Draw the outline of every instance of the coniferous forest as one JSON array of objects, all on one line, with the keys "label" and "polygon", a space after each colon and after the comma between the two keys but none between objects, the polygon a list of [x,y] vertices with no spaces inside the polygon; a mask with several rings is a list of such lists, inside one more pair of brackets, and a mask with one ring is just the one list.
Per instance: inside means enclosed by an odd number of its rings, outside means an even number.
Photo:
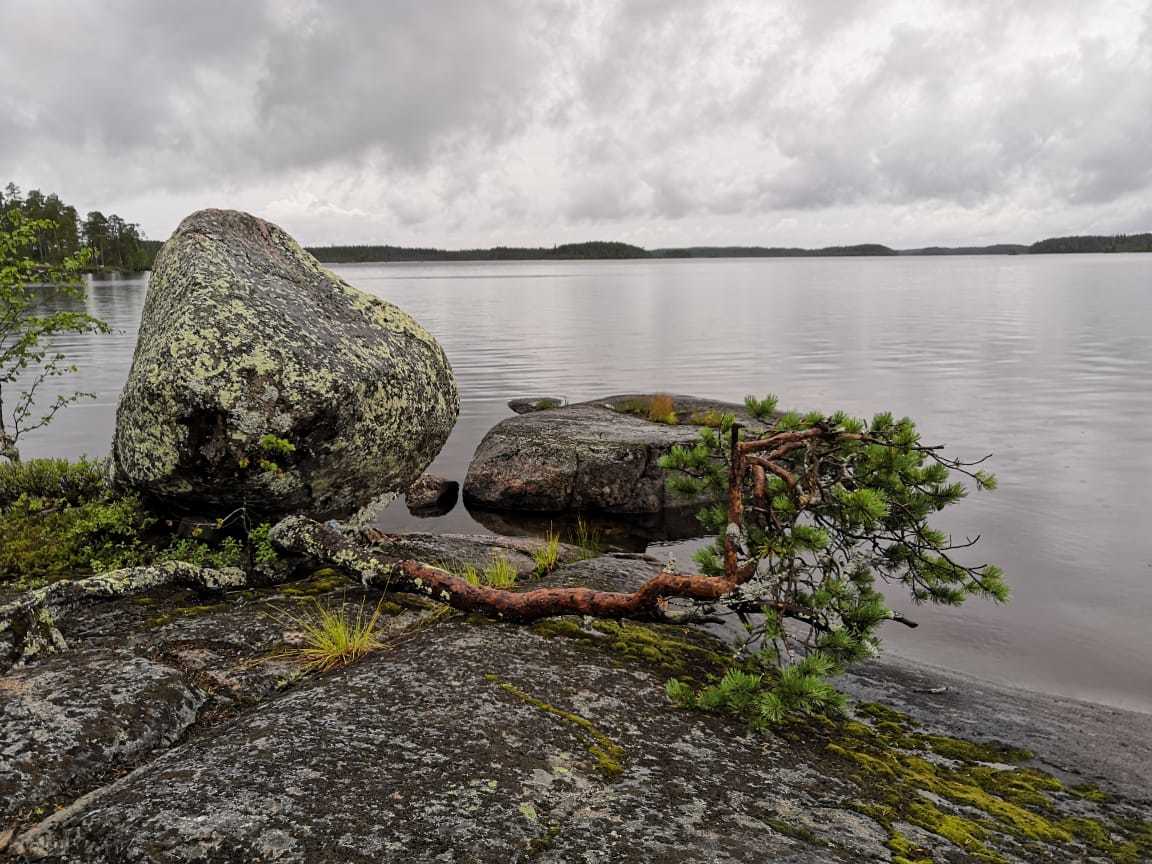
[{"label": "coniferous forest", "polygon": [[95,271],[115,270],[138,271],[150,269],[160,242],[147,240],[136,223],[129,222],[117,214],[107,215],[100,211],[90,211],[82,217],[74,206],[64,203],[56,193],[45,194],[36,188],[25,193],[10,181],[0,192],[0,231],[11,229],[12,213],[19,213],[22,219],[50,222],[52,226],[38,231],[33,247],[25,251],[27,257],[55,266],[84,249],[90,250],[88,268]]},{"label": "coniferous forest", "polygon": [[[763,258],[978,254],[982,255],[1152,252],[1152,233],[1070,236],[1045,239],[1031,244],[999,244],[984,246],[938,247],[898,250],[876,243],[816,248],[744,246],[702,246],[648,249],[622,242],[600,241],[564,244],[551,247],[501,247],[450,250],[437,248],[371,244],[310,246],[307,250],[323,263],[354,263],[509,260],[597,260],[667,258]],[[64,203],[58,195],[34,189],[25,193],[11,181],[0,192],[0,231],[7,227],[8,211],[17,210],[27,219],[48,220],[54,227],[40,232],[34,248],[27,250],[28,257],[53,265],[85,248],[91,250],[88,268],[94,271],[149,271],[162,241],[147,239],[138,225],[117,215],[92,210],[82,217],[75,207]]]}]

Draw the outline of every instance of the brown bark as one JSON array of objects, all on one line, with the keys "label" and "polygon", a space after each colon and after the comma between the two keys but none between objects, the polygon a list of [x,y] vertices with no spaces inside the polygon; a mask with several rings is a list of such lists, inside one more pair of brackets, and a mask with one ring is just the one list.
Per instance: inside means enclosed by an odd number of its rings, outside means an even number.
[{"label": "brown bark", "polygon": [[332,567],[370,586],[423,594],[460,610],[481,612],[507,621],[528,622],[560,615],[577,615],[646,621],[668,621],[664,602],[671,597],[702,601],[718,601],[752,576],[755,568],[735,568],[733,578],[662,572],[631,593],[598,591],[580,587],[535,589],[521,592],[474,585],[455,575],[413,560],[394,560],[368,548],[358,546],[333,528],[299,516],[290,516],[277,524],[270,535],[273,543],[286,553],[306,556]]}]

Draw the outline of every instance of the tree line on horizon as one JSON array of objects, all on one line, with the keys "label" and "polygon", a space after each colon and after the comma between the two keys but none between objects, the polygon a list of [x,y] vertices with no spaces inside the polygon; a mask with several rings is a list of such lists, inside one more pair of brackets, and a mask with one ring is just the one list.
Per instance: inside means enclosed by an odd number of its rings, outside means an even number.
[{"label": "tree line on horizon", "polygon": [[[680,258],[776,258],[979,254],[983,255],[1152,252],[1152,233],[1070,236],[1045,239],[1031,244],[1001,244],[961,247],[930,247],[902,250],[875,243],[816,248],[743,246],[702,246],[648,249],[626,243],[607,241],[562,244],[551,247],[520,247],[502,246],[455,250],[375,244],[351,244],[308,247],[308,251],[323,263],[362,263],[507,260],[606,260]],[[147,239],[137,223],[129,222],[116,214],[89,211],[82,219],[75,207],[66,204],[54,193],[46,194],[35,188],[25,193],[11,181],[0,192],[0,230],[11,229],[11,212],[18,212],[22,218],[49,221],[53,227],[37,232],[37,239],[25,255],[47,265],[54,265],[87,248],[90,252],[88,270],[149,271],[163,242]]]},{"label": "tree line on horizon", "polygon": [[512,247],[500,246],[484,249],[451,250],[367,244],[318,246],[308,247],[308,251],[323,263],[365,263],[497,260],[667,259],[676,258],[770,258],[892,256],[994,255],[1084,253],[1152,252],[1152,233],[1127,235],[1091,235],[1050,238],[1030,244],[996,244],[987,246],[935,247],[899,250],[880,244],[860,244],[809,249],[797,247],[713,246],[648,249],[625,243],[601,241],[567,244],[550,247]]},{"label": "tree line on horizon", "polygon": [[90,211],[82,217],[74,206],[66,204],[54,193],[46,194],[37,189],[24,192],[11,181],[0,192],[0,232],[13,230],[15,218],[46,223],[38,230],[30,248],[22,250],[25,256],[49,266],[56,266],[85,249],[89,250],[88,270],[106,270],[137,271],[150,269],[161,242],[147,240],[137,223],[129,222],[115,213],[107,215],[98,210]]}]

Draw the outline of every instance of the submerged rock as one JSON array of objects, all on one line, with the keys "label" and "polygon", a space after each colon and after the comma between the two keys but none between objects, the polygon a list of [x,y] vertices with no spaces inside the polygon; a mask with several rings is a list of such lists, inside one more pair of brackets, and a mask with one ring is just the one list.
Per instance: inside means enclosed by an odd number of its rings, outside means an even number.
[{"label": "submerged rock", "polygon": [[118,408],[112,458],[116,481],[149,497],[193,511],[213,513],[241,506],[269,514],[303,511],[320,516],[347,514],[383,495],[404,491],[441,449],[458,415],[458,395],[452,372],[440,346],[421,326],[394,305],[359,291],[325,269],[279,227],[238,211],[202,210],[186,218],[158,255],[149,287],[132,369]]},{"label": "submerged rock", "polygon": [[517,414],[525,414],[539,411],[555,409],[564,405],[565,400],[558,397],[522,397],[509,400],[507,404],[510,409]]},{"label": "submerged rock", "polygon": [[408,509],[414,515],[442,515],[452,510],[456,505],[459,495],[459,483],[432,474],[424,474],[411,485],[405,493],[405,502]]},{"label": "submerged rock", "polygon": [[695,512],[705,500],[675,497],[666,488],[666,474],[658,465],[659,458],[677,445],[693,446],[702,426],[717,423],[722,413],[733,413],[748,426],[758,425],[741,406],[686,396],[670,396],[676,423],[648,420],[647,409],[651,396],[624,395],[510,417],[493,428],[481,442],[468,469],[463,491],[466,505],[480,509],[557,513],[571,510],[628,515]]}]

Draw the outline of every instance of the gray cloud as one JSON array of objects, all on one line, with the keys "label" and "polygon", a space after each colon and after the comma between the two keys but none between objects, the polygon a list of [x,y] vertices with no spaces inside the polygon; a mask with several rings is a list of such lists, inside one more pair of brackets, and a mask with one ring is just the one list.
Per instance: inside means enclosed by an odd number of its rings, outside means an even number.
[{"label": "gray cloud", "polygon": [[697,0],[493,0],[484,4],[445,0],[247,0],[243,2],[0,0],[0,135],[0,164],[16,181],[139,218],[154,236],[163,236],[186,210],[209,204],[242,206],[267,214],[311,241],[380,241],[458,245],[489,242],[551,243],[595,235],[645,242],[826,243],[873,239],[895,243],[962,242],[1088,230],[1145,230],[1152,175],[1152,2],[965,2]]}]

